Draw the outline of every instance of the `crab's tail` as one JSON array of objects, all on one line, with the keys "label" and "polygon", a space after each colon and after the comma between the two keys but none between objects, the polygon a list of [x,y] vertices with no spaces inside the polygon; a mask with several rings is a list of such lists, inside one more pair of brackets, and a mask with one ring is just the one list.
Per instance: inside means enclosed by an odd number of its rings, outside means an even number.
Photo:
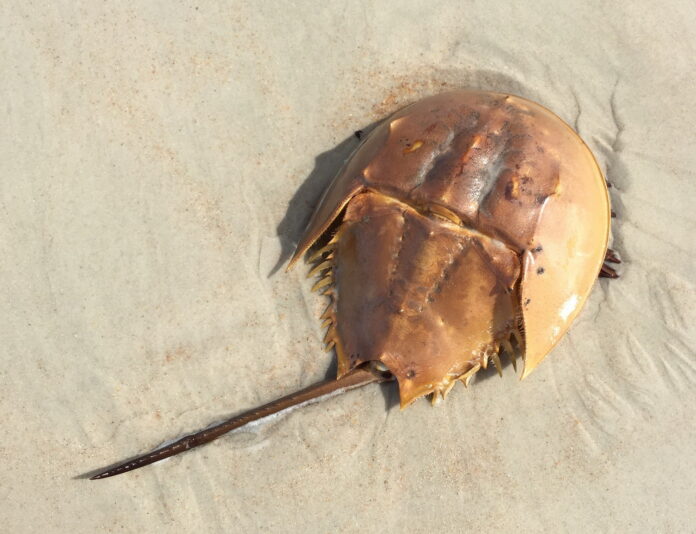
[{"label": "crab's tail", "polygon": [[89,480],[96,480],[106,478],[134,470],[208,443],[231,431],[253,422],[296,406],[363,386],[371,383],[383,381],[390,378],[367,367],[359,367],[337,380],[326,380],[241,414],[223,422],[188,435],[172,443],[140,456],[135,457],[100,471],[92,476]]}]

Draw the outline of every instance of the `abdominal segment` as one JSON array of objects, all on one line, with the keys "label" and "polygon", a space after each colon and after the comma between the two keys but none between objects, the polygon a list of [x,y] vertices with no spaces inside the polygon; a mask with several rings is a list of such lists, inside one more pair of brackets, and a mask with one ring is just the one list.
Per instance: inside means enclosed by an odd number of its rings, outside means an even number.
[{"label": "abdominal segment", "polygon": [[355,196],[348,204],[337,238],[334,266],[335,316],[341,319],[335,324],[340,376],[365,361],[381,361],[398,379],[402,406],[425,394],[448,391],[451,383],[486,362],[515,328],[518,315],[517,286],[520,273],[520,262],[516,253],[500,241],[453,223],[427,210],[416,208],[376,192],[368,192]]}]

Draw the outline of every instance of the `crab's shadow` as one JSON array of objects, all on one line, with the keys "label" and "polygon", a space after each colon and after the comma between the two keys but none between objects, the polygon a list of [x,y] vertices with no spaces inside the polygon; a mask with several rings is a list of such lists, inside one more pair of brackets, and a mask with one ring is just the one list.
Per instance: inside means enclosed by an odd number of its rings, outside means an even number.
[{"label": "crab's shadow", "polygon": [[268,275],[270,277],[276,274],[281,267],[289,260],[307,225],[312,213],[318,204],[322,195],[345,162],[357,148],[361,142],[381,121],[377,121],[356,131],[332,149],[322,153],[316,157],[314,168],[290,200],[285,215],[278,225],[276,230],[280,239],[281,253],[276,263]]}]

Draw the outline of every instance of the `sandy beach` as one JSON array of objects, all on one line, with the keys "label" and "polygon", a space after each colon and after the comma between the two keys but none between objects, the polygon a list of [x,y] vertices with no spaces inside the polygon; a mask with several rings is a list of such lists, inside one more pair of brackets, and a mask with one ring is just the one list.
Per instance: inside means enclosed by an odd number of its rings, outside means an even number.
[{"label": "sandy beach", "polygon": [[[0,99],[3,117],[0,156],[0,414],[6,436],[0,445],[0,530],[8,532],[410,532],[693,532],[696,513],[696,431],[693,408],[696,402],[696,179],[696,66],[696,11],[691,1],[675,0],[667,7],[648,2],[384,2],[298,2],[102,2],[5,3],[0,9]],[[612,187],[612,246],[623,258],[618,281],[599,280],[582,314],[554,352],[522,383],[509,366],[501,379],[489,372],[467,389],[457,385],[439,407],[422,400],[400,412],[395,386],[371,386],[306,408],[130,474],[92,483],[84,474],[308,385],[334,372],[333,355],[323,352],[320,316],[328,301],[313,293],[303,265],[286,274],[285,266],[321,194],[359,141],[353,134],[422,97],[458,87],[517,94],[545,105],[572,126],[590,146]]]}]

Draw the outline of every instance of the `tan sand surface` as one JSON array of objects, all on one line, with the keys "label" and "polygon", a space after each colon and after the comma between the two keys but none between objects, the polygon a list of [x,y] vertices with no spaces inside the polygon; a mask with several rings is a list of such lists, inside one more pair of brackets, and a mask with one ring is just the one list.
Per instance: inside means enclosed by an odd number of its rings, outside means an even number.
[{"label": "tan sand surface", "polygon": [[[696,403],[696,106],[696,12],[693,2],[522,1],[192,2],[2,2],[0,12],[0,310],[0,532],[411,532],[692,532],[696,530]],[[324,187],[357,142],[351,135],[418,97],[459,86],[517,93],[548,106],[576,128],[593,150],[613,185],[614,245],[625,261],[620,281],[601,281],[569,335],[531,377],[520,384],[509,368],[502,379],[482,379],[467,390],[459,386],[435,409],[423,400],[400,413],[393,388],[372,387],[299,410],[277,420],[128,475],[93,483],[78,476],[320,379],[331,367],[331,356],[322,353],[319,316],[326,302],[312,293],[303,266],[286,275],[283,267]]]}]

